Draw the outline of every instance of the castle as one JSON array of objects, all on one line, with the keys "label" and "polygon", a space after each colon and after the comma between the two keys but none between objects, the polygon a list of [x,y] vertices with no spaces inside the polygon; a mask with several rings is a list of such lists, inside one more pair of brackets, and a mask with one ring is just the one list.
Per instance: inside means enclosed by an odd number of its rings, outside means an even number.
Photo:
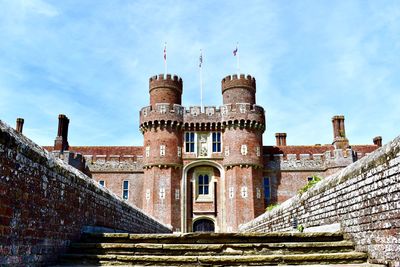
[{"label": "castle", "polygon": [[[291,146],[286,144],[286,133],[276,133],[276,146],[264,146],[262,136],[266,128],[265,110],[256,104],[256,80],[249,75],[232,75],[222,79],[223,106],[219,107],[208,106],[204,107],[197,106],[185,108],[182,104],[183,81],[180,77],[162,74],[150,78],[149,85],[150,105],[140,109],[140,130],[143,134],[144,142],[143,147],[127,146],[110,147],[100,146],[68,146],[68,131],[69,119],[64,115],[60,115],[57,135],[54,146],[44,147],[93,178],[101,185],[163,222],[172,226],[174,231],[186,232],[197,231],[236,232],[240,224],[248,222],[265,211],[268,205],[282,202],[293,196],[315,175],[323,177],[334,173],[376,149],[382,145],[382,137],[375,137],[372,145],[350,145],[346,136],[343,116],[332,117],[333,131],[333,140],[331,145],[317,145]],[[17,119],[17,131],[22,132],[23,120]]]}]

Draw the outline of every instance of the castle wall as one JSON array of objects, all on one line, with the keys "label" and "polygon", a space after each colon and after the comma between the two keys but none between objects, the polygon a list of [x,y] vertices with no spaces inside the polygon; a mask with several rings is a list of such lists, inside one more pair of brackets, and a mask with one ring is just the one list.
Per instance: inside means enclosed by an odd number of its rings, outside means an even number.
[{"label": "castle wall", "polygon": [[94,173],[91,178],[98,182],[101,180],[105,182],[105,188],[106,188],[121,198],[123,197],[123,182],[128,180],[129,184],[129,192],[127,201],[137,207],[142,209],[143,205],[143,191],[144,177],[143,173]]},{"label": "castle wall", "polygon": [[252,232],[291,231],[294,219],[306,229],[310,227],[340,223],[342,231],[348,234],[355,241],[357,250],[368,252],[371,262],[386,263],[385,261],[391,261],[393,265],[400,263],[400,211],[400,136],[388,144],[323,180],[305,193],[294,197],[283,203],[278,207],[241,226],[241,231]]},{"label": "castle wall", "polygon": [[308,183],[308,178],[315,175],[322,178],[337,172],[354,162],[353,153],[352,149],[336,149],[332,151],[326,151],[325,153],[311,154],[264,154],[264,163],[265,167],[264,172],[264,177],[270,177],[271,189],[271,203],[281,203],[296,195],[300,189]]},{"label": "castle wall", "polygon": [[75,169],[4,124],[0,120],[0,265],[22,266],[37,265],[46,265],[54,263],[58,254],[64,252],[69,242],[79,240],[83,226],[100,226],[124,231],[146,233],[169,233],[170,229],[119,198],[109,190],[102,188],[92,179]]}]

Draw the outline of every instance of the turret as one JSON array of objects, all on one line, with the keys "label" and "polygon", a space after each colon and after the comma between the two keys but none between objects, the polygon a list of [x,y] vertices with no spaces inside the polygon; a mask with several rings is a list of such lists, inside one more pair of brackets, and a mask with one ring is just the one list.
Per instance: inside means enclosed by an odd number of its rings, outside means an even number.
[{"label": "turret", "polygon": [[226,185],[225,191],[228,192],[228,199],[224,210],[235,211],[228,214],[226,232],[235,231],[239,225],[253,219],[264,211],[264,201],[261,201],[263,195],[262,184],[262,168],[263,164],[262,155],[262,135],[265,129],[265,120],[264,109],[256,105],[256,80],[250,75],[246,76],[242,74],[238,77],[237,75],[227,76],[221,82],[222,87],[223,103],[224,104],[221,108],[222,122],[224,128],[223,135],[223,140],[224,154],[223,165],[225,169]]},{"label": "turret", "polygon": [[148,213],[165,223],[173,226],[174,230],[180,227],[180,204],[179,199],[176,199],[175,194],[179,194],[182,165],[182,148],[183,136],[182,132],[183,118],[183,107],[181,106],[182,88],[183,84],[182,79],[177,76],[166,75],[160,74],[161,75],[151,77],[149,81],[150,106],[143,108],[140,113],[140,128],[144,136],[144,153],[143,157],[144,169],[144,187],[142,208]]},{"label": "turret", "polygon": [[223,104],[230,104],[243,103],[254,104],[256,103],[256,99],[255,95],[256,91],[256,80],[251,76],[242,74],[238,77],[235,73],[234,75],[230,75],[225,77],[222,81],[222,86]]},{"label": "turret", "polygon": [[262,149],[262,134],[265,129],[265,118],[263,108],[255,105],[255,101],[256,83],[255,78],[249,75],[245,76],[242,73],[238,79],[238,75],[226,76],[222,81],[222,90],[224,106],[222,108],[222,120],[225,127],[224,136],[225,151],[224,166],[231,166],[240,165],[238,166],[247,165],[261,167],[262,163],[261,151]]},{"label": "turret", "polygon": [[157,103],[169,103],[172,109],[173,104],[181,105],[182,90],[183,86],[182,79],[177,76],[176,75],[172,76],[168,73],[165,77],[164,74],[159,74],[161,75],[151,77],[149,80],[150,104],[153,109],[155,108]]}]

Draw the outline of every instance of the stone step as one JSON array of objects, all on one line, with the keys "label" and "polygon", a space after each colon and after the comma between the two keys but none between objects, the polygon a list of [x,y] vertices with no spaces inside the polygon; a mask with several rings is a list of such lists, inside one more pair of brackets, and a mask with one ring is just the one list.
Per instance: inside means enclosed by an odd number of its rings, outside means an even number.
[{"label": "stone step", "polygon": [[295,242],[318,242],[341,241],[343,240],[343,236],[341,232],[325,233],[320,233],[277,232],[273,233],[197,233],[175,234],[139,234],[117,233],[96,233],[83,235],[82,242],[99,243],[164,243],[181,244],[196,243],[200,244],[231,243],[266,243]]},{"label": "stone step", "polygon": [[256,265],[260,266],[271,265],[283,265],[328,264],[336,264],[365,263],[367,259],[367,254],[359,252],[346,252],[342,253],[309,254],[295,255],[251,255],[229,256],[170,256],[148,255],[137,256],[127,255],[101,255],[79,254],[66,254],[61,257],[61,263],[69,264],[73,263],[83,265],[87,264],[106,265],[130,265],[135,264],[164,266],[201,265],[221,265],[225,266],[229,265],[233,266],[238,265]]},{"label": "stone step", "polygon": [[216,244],[172,244],[150,243],[73,243],[70,247],[70,252],[75,253],[84,252],[86,254],[115,254],[138,255],[143,255],[147,254],[152,255],[240,255],[259,254],[263,255],[280,254],[300,254],[323,253],[349,252],[355,249],[351,241],[342,240],[344,241],[324,242],[314,242],[268,243],[238,243]]}]

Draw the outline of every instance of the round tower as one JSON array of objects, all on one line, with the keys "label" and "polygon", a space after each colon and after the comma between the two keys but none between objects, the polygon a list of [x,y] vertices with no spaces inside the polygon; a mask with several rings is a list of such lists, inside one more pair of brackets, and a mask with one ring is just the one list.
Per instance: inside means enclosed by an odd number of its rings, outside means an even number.
[{"label": "round tower", "polygon": [[263,161],[262,154],[262,135],[265,129],[265,120],[264,109],[256,104],[256,81],[252,76],[239,75],[226,76],[222,81],[223,106],[221,107],[222,123],[224,128],[223,135],[224,157],[223,164],[226,170],[226,185],[225,192],[228,192],[228,199],[225,208],[234,212],[227,214],[227,220],[230,225],[227,225],[227,231],[236,231],[239,225],[253,219],[264,211],[262,176]]},{"label": "round tower", "polygon": [[175,75],[173,76],[167,74],[165,78],[163,74],[159,74],[161,75],[151,77],[149,80],[150,104],[153,109],[157,103],[168,103],[172,105],[175,104],[181,105],[182,91],[183,86],[182,79]]},{"label": "round tower", "polygon": [[175,231],[180,225],[180,200],[175,196],[180,194],[180,182],[182,166],[182,141],[183,107],[181,106],[182,86],[182,79],[177,76],[165,75],[152,76],[149,81],[150,106],[142,108],[140,112],[140,127],[144,137],[144,153],[143,157],[144,171],[144,183],[143,202],[142,206],[145,211],[167,224],[173,226]]},{"label": "round tower", "polygon": [[256,90],[256,83],[255,79],[248,74],[246,78],[244,74],[242,74],[238,77],[235,73],[235,75],[227,76],[222,79],[222,86],[223,104],[247,103],[252,105],[256,103],[256,96],[255,98]]}]

